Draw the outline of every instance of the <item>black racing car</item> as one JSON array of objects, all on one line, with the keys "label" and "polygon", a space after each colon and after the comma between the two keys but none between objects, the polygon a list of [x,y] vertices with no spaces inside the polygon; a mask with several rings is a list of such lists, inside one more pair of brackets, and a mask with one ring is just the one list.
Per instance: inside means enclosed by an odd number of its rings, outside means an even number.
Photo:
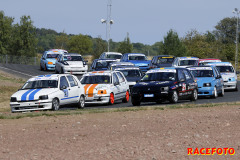
[{"label": "black racing car", "polygon": [[140,82],[133,86],[131,94],[131,99],[134,106],[138,105],[142,102],[155,102],[160,103],[167,100],[171,102],[172,103],[177,103],[179,99],[188,99],[192,101],[198,100],[197,99],[197,84],[194,80],[193,76],[187,69],[183,68],[176,68],[170,67],[168,68],[161,68],[149,70],[146,74],[141,80]]}]

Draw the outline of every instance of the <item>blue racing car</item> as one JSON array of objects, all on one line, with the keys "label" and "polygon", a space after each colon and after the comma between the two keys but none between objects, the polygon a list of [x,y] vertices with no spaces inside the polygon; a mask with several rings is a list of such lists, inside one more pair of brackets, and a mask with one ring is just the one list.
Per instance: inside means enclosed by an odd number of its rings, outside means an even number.
[{"label": "blue racing car", "polygon": [[198,87],[198,96],[210,96],[214,98],[218,97],[218,95],[221,96],[225,95],[224,94],[224,83],[220,73],[218,69],[214,66],[194,66],[190,67],[187,67],[194,76],[196,81],[197,81]]}]

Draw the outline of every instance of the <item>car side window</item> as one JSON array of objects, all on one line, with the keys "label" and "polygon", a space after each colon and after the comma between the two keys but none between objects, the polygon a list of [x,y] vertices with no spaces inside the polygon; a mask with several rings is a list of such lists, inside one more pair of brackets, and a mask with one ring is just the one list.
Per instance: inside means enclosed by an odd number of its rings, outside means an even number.
[{"label": "car side window", "polygon": [[189,74],[187,70],[183,70],[184,74],[185,74],[186,80],[188,80],[192,78],[192,75],[191,77],[190,72]]},{"label": "car side window", "polygon": [[125,80],[123,76],[120,72],[117,72],[118,78],[119,76],[119,81],[120,83],[125,82]]},{"label": "car side window", "polygon": [[116,74],[117,73],[113,73],[113,84],[117,83],[118,84],[119,84],[119,80]]},{"label": "car side window", "polygon": [[70,75],[68,76],[67,77],[71,87],[77,86],[77,84],[74,80],[74,78]]},{"label": "car side window", "polygon": [[221,75],[219,71],[215,66],[214,68],[216,75],[216,77],[221,77]]},{"label": "car side window", "polygon": [[69,87],[69,85],[65,76],[62,76],[60,79],[60,88],[62,88],[64,86]]},{"label": "car side window", "polygon": [[179,70],[178,73],[178,78],[179,80],[184,79],[185,81],[185,77],[183,71],[184,70]]}]

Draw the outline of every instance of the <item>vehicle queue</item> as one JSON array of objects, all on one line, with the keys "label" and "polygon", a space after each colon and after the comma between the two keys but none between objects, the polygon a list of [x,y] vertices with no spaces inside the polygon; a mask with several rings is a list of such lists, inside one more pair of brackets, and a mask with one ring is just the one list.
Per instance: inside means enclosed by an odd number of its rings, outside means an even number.
[{"label": "vehicle queue", "polygon": [[[126,104],[130,99],[133,106],[138,106],[143,102],[152,102],[161,103],[165,101],[172,103],[176,103],[182,99],[187,99],[195,102],[199,96],[216,98],[219,96],[224,96],[224,90],[229,89],[237,91],[237,79],[236,72],[230,62],[222,62],[218,59],[200,59],[196,57],[177,57],[166,55],[155,56],[150,62],[143,53],[126,53],[124,54],[112,52],[104,52],[99,59],[94,59],[89,72],[87,62],[83,59],[81,55],[74,53],[67,53],[67,51],[58,49],[52,49],[44,53],[41,59],[40,66],[40,70],[55,70],[56,74],[41,75],[30,78],[23,86],[20,90],[13,94],[10,99],[11,112],[16,112],[40,110],[58,110],[62,105],[77,104],[78,108],[84,108],[86,104],[101,104],[112,105],[117,100],[121,100]],[[79,79],[72,74],[82,74],[82,77]],[[117,59],[112,58],[117,57]]]}]

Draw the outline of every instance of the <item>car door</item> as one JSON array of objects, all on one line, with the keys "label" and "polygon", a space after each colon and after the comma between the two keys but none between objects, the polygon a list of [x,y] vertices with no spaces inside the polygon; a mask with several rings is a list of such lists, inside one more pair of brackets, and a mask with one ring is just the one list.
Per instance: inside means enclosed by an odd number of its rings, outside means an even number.
[{"label": "car door", "polygon": [[79,88],[80,88],[76,80],[72,75],[68,75],[67,78],[70,86],[68,87],[70,87],[69,94],[69,99],[71,103],[77,103],[79,99],[80,92]]},{"label": "car door", "polygon": [[121,95],[119,94],[121,94],[120,91],[121,93],[119,80],[118,78],[116,74],[117,73],[113,73],[113,86],[114,84],[113,90],[115,99],[119,99]]},{"label": "car door", "polygon": [[218,92],[219,91],[223,90],[222,89],[223,83],[223,79],[222,81],[221,75],[217,68],[215,67],[213,67],[213,72],[214,70],[215,79]]},{"label": "car door", "polygon": [[126,94],[127,89],[129,88],[127,82],[122,74],[123,73],[117,72],[116,73],[119,79],[120,93],[120,97],[123,97],[124,98]]},{"label": "car door", "polygon": [[183,99],[182,98],[186,97],[186,79],[184,73],[182,69],[178,69],[177,72],[178,70],[178,74],[179,88],[178,87],[179,98]]},{"label": "car door", "polygon": [[57,60],[55,64],[55,69],[58,73],[60,71],[59,68],[59,64],[61,56],[60,54],[57,58]]},{"label": "car door", "polygon": [[61,76],[60,79],[60,83],[59,87],[61,91],[59,97],[61,106],[63,104],[67,104],[71,103],[71,100],[69,98],[69,91],[71,91],[71,87],[70,89],[69,84],[67,78],[65,76]]},{"label": "car door", "polygon": [[45,59],[46,55],[46,51],[42,56],[41,58],[41,62],[40,63],[42,68],[46,67],[45,66],[45,62],[44,62],[46,58]]},{"label": "car door", "polygon": [[189,71],[190,70],[184,69],[183,68],[183,72],[185,76],[186,80],[186,90],[187,96],[191,96],[193,92],[193,91],[195,88],[195,82],[193,77]]}]

